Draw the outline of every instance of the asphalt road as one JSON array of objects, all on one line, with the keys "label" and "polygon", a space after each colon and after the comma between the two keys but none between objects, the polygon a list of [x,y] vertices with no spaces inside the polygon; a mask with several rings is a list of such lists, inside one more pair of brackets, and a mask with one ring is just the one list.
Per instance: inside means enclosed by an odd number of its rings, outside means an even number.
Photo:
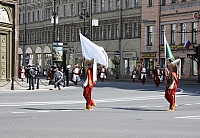
[{"label": "asphalt road", "polygon": [[94,88],[92,96],[97,105],[91,111],[84,111],[85,105],[85,101],[82,95],[83,91],[81,87],[82,82],[80,82],[78,86],[71,86],[68,88],[64,88],[60,91],[56,89],[52,90],[46,89],[42,89],[31,91],[24,90],[22,91],[17,90],[15,91],[0,92],[0,137],[3,138],[95,138],[175,138],[199,138],[200,112],[200,102],[199,98],[200,94],[200,90],[198,85],[183,85],[179,86],[176,97],[176,102],[177,106],[175,111],[167,111],[169,105],[164,98],[164,84],[158,87],[150,83],[143,85],[138,82],[134,83],[130,82],[120,81],[115,82],[106,80],[105,82],[98,81]]}]

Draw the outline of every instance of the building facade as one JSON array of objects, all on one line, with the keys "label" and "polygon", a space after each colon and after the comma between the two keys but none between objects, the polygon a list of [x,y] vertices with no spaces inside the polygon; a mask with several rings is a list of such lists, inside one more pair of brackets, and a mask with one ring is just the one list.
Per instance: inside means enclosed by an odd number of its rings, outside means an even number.
[{"label": "building facade", "polygon": [[18,11],[17,0],[11,0],[9,1],[5,0],[1,0],[0,3],[0,81],[7,81],[7,80],[12,78],[13,77],[16,79],[18,76],[18,70],[17,66],[18,60],[16,60],[18,56],[17,50],[18,48]]},{"label": "building facade", "polygon": [[[54,11],[54,1],[44,0],[36,1],[38,0],[20,0],[19,8],[20,36],[19,34],[20,46],[18,51],[19,57],[19,67],[23,64],[37,64],[40,66],[40,70],[47,68],[52,64],[52,47],[54,31],[54,26],[51,22],[53,14],[56,10],[56,16],[58,16],[58,22],[56,25],[56,40],[63,43],[63,62],[59,65],[63,66],[70,65],[72,66],[77,63],[82,67],[84,59],[82,55],[79,37],[79,31],[87,36],[91,40],[98,45],[103,47],[107,53],[109,58],[109,64],[108,71],[109,75],[115,75],[117,71],[114,59],[114,53],[119,50],[120,54],[120,62],[119,71],[120,75],[128,75],[131,73],[132,69],[140,60],[140,31],[141,9],[141,3],[136,0],[56,0],[56,8]],[[95,24],[92,22],[96,21]]]},{"label": "building facade", "polygon": [[[187,57],[187,54],[194,54],[194,50],[193,45],[197,47],[200,43],[199,25],[200,27],[199,19],[195,19],[193,16],[195,12],[199,12],[200,4],[200,0],[178,0],[180,1],[174,0],[148,0],[146,1],[142,1],[142,14],[141,19],[142,17],[141,30],[141,59],[147,66],[151,71],[159,63],[161,67],[165,67],[164,40],[164,32],[168,43],[169,43],[172,53],[175,58],[181,58],[182,70],[181,75],[182,73],[182,78],[197,78],[197,74],[198,70],[197,66],[197,62]],[[188,50],[183,47],[187,39],[193,44]]]}]

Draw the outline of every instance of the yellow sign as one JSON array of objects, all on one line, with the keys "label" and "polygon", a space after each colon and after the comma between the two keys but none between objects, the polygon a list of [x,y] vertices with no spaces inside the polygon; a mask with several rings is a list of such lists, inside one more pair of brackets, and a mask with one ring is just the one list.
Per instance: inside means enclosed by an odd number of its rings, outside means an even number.
[{"label": "yellow sign", "polygon": [[[185,45],[170,45],[170,49],[173,50],[178,50],[185,49],[184,46]],[[160,50],[164,50],[164,46],[162,44],[160,47]]]},{"label": "yellow sign", "polygon": [[145,53],[141,54],[141,57],[156,57],[156,54],[154,53]]}]

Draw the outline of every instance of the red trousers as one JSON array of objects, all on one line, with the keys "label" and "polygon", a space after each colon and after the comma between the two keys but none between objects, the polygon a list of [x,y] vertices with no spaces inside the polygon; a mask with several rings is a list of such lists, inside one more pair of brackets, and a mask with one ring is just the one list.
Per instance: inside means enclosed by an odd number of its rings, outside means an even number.
[{"label": "red trousers", "polygon": [[177,88],[177,84],[176,86],[175,84],[174,89],[170,89],[166,88],[165,91],[165,96],[166,100],[170,103],[169,109],[173,110],[175,105],[175,95]]},{"label": "red trousers", "polygon": [[94,107],[95,104],[91,97],[91,93],[93,88],[93,86],[88,86],[84,88],[84,90],[83,95],[86,101],[86,107],[87,109],[91,109],[93,105]]}]

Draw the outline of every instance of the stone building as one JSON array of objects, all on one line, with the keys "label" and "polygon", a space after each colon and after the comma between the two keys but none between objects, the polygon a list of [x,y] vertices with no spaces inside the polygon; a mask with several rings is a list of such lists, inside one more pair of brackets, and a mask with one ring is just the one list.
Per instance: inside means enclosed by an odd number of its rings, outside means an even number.
[{"label": "stone building", "polygon": [[18,76],[18,68],[17,66],[18,60],[16,60],[18,56],[17,49],[18,51],[18,11],[17,0],[1,0],[0,3],[0,81],[8,81],[6,80],[13,78],[11,77],[15,77],[15,80]]},{"label": "stone building", "polygon": [[[175,58],[181,58],[182,68],[182,78],[190,78],[192,79],[197,78],[197,62],[187,57],[187,54],[194,54],[194,50],[193,45],[197,47],[200,43],[200,40],[199,27],[200,26],[199,19],[195,19],[193,16],[195,12],[199,12],[200,4],[200,0],[155,0],[155,1],[152,0],[142,1],[142,9],[141,13],[142,13],[141,17],[143,22],[141,24],[141,59],[151,71],[158,63],[163,68],[165,64],[164,43],[164,32],[168,43],[169,43],[172,53]],[[188,50],[183,47],[187,39],[193,44]]]},{"label": "stone building", "polygon": [[[55,12],[59,23],[56,24],[56,40],[63,43],[63,62],[58,65],[63,66],[69,65],[73,66],[77,62],[81,68],[83,65],[83,60],[79,37],[79,30],[91,40],[98,45],[103,47],[107,53],[109,58],[109,64],[108,71],[109,75],[116,75],[117,71],[121,75],[128,75],[131,73],[133,66],[140,63],[140,40],[141,34],[140,30],[141,10],[141,1],[135,0],[56,0],[56,7],[54,11],[54,0],[20,0],[19,3],[19,21],[20,25],[19,36],[20,43],[19,52],[19,66],[25,61],[29,64],[38,64],[41,70],[48,68],[51,63],[52,65],[52,46],[54,34],[54,24],[50,22]],[[114,59],[114,53],[119,50],[120,56],[120,63],[119,68],[116,67]]]}]

